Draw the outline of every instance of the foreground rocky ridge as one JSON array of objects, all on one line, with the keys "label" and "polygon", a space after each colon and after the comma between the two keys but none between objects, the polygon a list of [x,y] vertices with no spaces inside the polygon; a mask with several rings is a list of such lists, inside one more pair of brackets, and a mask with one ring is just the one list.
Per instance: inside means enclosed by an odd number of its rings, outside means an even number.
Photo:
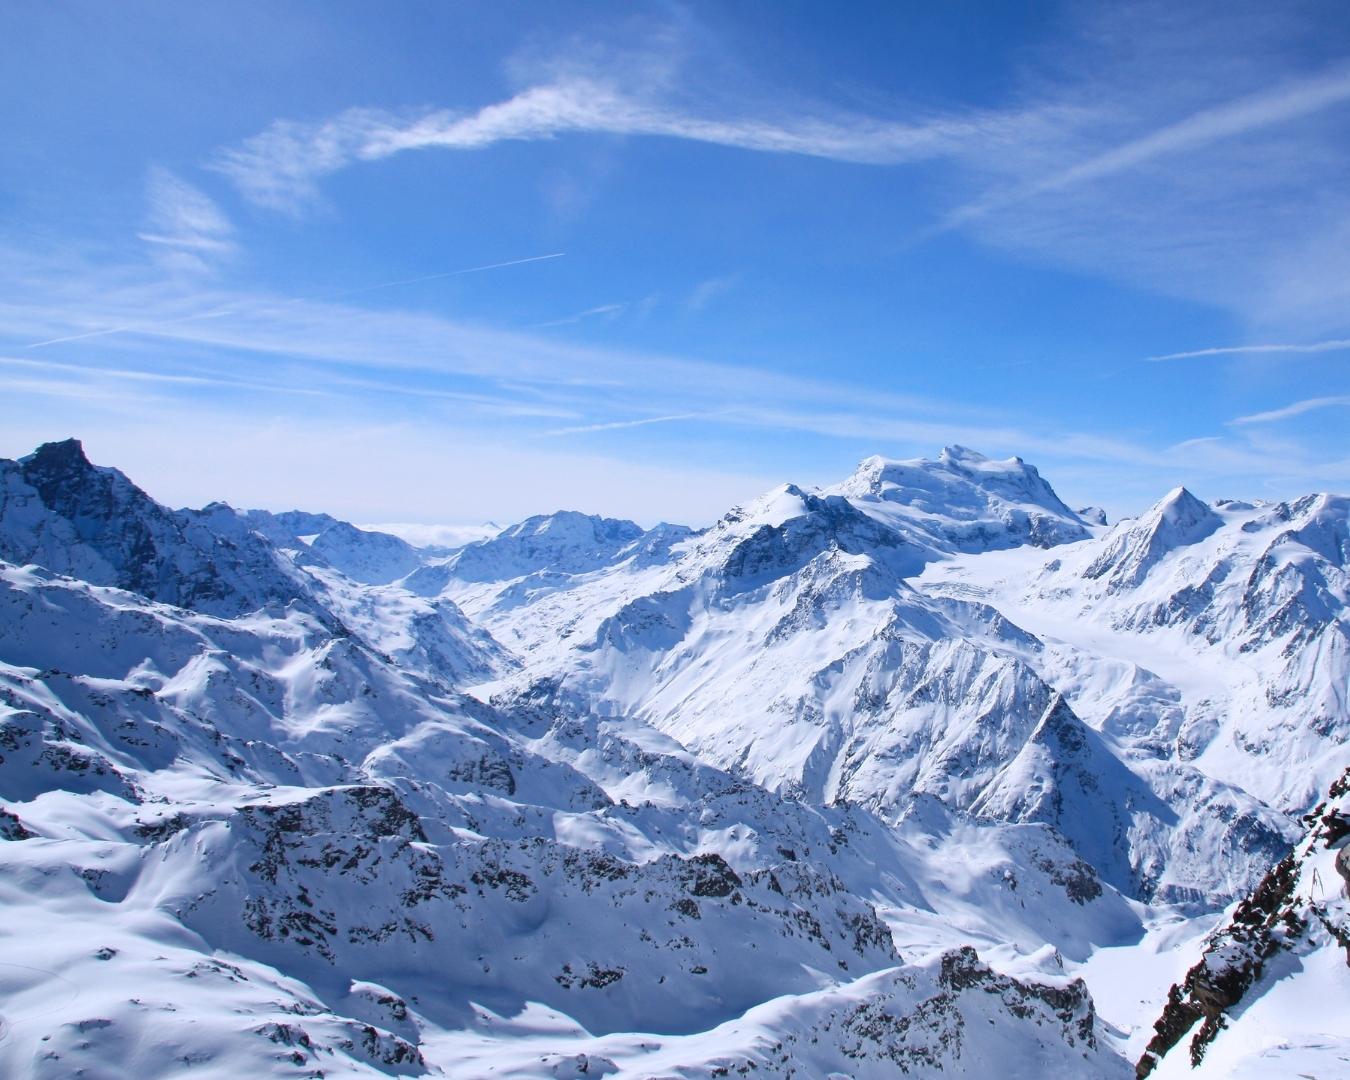
[{"label": "foreground rocky ridge", "polygon": [[[1138,521],[1104,531],[1068,509],[1031,467],[952,448],[935,462],[870,461],[836,490],[779,489],[701,532],[562,514],[537,518],[447,556],[306,512],[170,511],[66,442],[0,468],[0,894],[26,932],[7,934],[0,1063],[47,1077],[124,1060],[126,1075],[416,1074],[546,1076],[757,1071],[759,1075],[941,1075],[1023,1060],[1030,1075],[1129,1075],[1120,1033],[1101,1022],[1069,967],[1139,939],[1152,901],[1212,908],[1251,890],[1297,835],[1297,770],[1248,784],[1247,760],[1269,772],[1283,748],[1319,776],[1344,750],[1333,680],[1345,674],[1345,504],[1324,496],[1278,507],[1207,506],[1176,493]],[[1061,631],[1056,611],[1089,602],[1120,642],[1193,641],[1255,669],[1260,703],[1230,723],[1215,700]],[[1263,716],[1276,732],[1250,739]]]},{"label": "foreground rocky ridge", "polygon": [[[1305,817],[1306,837],[1268,873],[1218,930],[1209,935],[1201,958],[1169,992],[1167,1002],[1136,1072],[1139,1080],[1154,1073],[1158,1066],[1184,1057],[1192,1067],[1202,1066],[1209,1059],[1212,1045],[1219,1056],[1261,1022],[1242,1015],[1254,1001],[1271,992],[1279,978],[1297,980],[1304,963],[1270,977],[1285,953],[1335,966],[1341,958],[1350,972],[1350,772],[1349,768],[1330,788],[1327,796]],[[1339,1026],[1329,1031],[1313,1028],[1317,1040],[1276,1047],[1281,1055],[1315,1060],[1322,1068],[1350,1062],[1350,1039]],[[1225,1075],[1233,1060],[1231,1055],[1220,1063],[1212,1075]],[[1307,992],[1312,999],[1322,988],[1310,985]]]}]

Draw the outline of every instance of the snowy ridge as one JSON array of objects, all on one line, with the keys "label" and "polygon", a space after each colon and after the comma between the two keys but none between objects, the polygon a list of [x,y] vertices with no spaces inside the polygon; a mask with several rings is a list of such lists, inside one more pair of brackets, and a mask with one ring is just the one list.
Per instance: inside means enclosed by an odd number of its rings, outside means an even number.
[{"label": "snowy ridge", "polygon": [[372,585],[387,584],[411,573],[424,563],[426,556],[403,539],[389,534],[363,529],[323,514],[313,514],[297,511],[274,514],[253,509],[244,515],[249,526],[263,533],[277,546],[292,550],[306,546],[324,562],[354,581]]}]

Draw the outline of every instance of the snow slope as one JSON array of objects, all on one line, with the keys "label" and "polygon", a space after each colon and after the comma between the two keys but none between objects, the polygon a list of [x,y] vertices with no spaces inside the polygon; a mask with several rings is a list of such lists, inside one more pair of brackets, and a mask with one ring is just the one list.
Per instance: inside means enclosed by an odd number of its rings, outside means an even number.
[{"label": "snow slope", "polygon": [[[0,885],[7,909],[0,972],[7,990],[0,1064],[17,1075],[115,1074],[291,1075],[297,1069],[369,1074],[456,1073],[457,1056],[434,1056],[485,1009],[510,1017],[535,1008],[564,1013],[590,1037],[638,1029],[682,1037],[690,1062],[722,1052],[702,1037],[772,1000],[848,987],[868,971],[892,970],[899,982],[840,993],[849,1010],[870,1003],[892,1025],[902,1005],[925,1019],[941,985],[894,997],[923,973],[904,967],[867,891],[919,910],[944,900],[939,875],[906,858],[906,845],[866,813],[809,808],[716,772],[641,726],[579,737],[570,724],[527,709],[511,717],[409,672],[297,607],[225,620],[32,568],[5,567],[1,576],[0,793],[5,809]],[[1013,1045],[1052,1061],[1103,1058],[1085,992],[995,976],[968,961],[1004,997],[981,1006]],[[1130,912],[1046,832],[1020,836],[1040,864],[1024,886],[1048,904],[1096,909],[1101,934],[1129,933]],[[598,780],[665,795],[639,804],[611,800]],[[932,1034],[954,1060],[962,1051],[944,1031],[962,1023],[957,1009]],[[1022,927],[1020,938],[1034,944],[1046,927]]]},{"label": "snow slope", "polygon": [[1350,499],[1322,494],[1270,505],[1228,503],[1208,508],[1180,489],[1136,520],[1121,523],[1099,540],[1058,549],[1053,559],[1027,549],[932,565],[916,585],[929,594],[988,602],[1046,643],[1037,665],[1091,724],[1157,757],[1186,762],[1283,810],[1307,810],[1344,766],[1350,724],[1346,687],[1350,684],[1350,524]]},{"label": "snow slope", "polygon": [[[47,1060],[33,1075],[60,1075],[142,1047],[132,1058],[143,1075],[175,1075],[185,1063],[216,1071],[322,1065],[355,1071],[424,1072],[424,1040],[465,1026],[482,1007],[510,1016],[529,1006],[563,1011],[593,1035],[639,1028],[689,1036],[691,1060],[709,1052],[694,1036],[773,998],[848,985],[860,974],[898,964],[891,937],[870,903],[849,889],[829,864],[876,888],[876,858],[893,867],[889,896],[924,906],[943,891],[905,882],[902,846],[869,816],[814,810],[712,772],[654,734],[611,732],[581,741],[589,770],[633,787],[638,762],[648,789],[665,788],[663,803],[618,804],[569,761],[567,724],[529,738],[538,716],[508,717],[422,682],[299,614],[223,621],[27,568],[5,571],[5,619],[0,789],[6,808],[4,975],[11,989],[0,1059],[16,1070]],[[1034,1031],[1006,1036],[1042,1056],[1096,1051],[1086,995],[1003,980],[1007,994],[1054,999]],[[1082,869],[1057,872],[1053,836],[1030,837],[1044,870],[1027,885],[1061,907],[1107,905],[1098,920],[1128,931],[1129,913]],[[24,941],[54,918],[86,927],[76,936],[47,931],[39,958]],[[89,981],[92,964],[97,984],[129,986],[131,997],[59,993]],[[181,979],[194,979],[190,1015],[178,1021]],[[1076,871],[1090,894],[1072,899],[1060,884]],[[233,1036],[223,1017],[248,1016],[245,1032]],[[618,770],[594,759],[596,753],[630,762]],[[853,844],[867,855],[827,856]],[[994,1009],[1015,1030],[1018,1012]]]}]

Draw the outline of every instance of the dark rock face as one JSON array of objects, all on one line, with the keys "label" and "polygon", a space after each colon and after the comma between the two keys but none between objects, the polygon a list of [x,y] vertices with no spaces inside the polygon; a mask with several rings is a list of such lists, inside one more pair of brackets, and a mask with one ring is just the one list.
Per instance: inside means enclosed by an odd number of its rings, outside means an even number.
[{"label": "dark rock face", "polygon": [[1171,987],[1163,1014],[1155,1024],[1155,1032],[1137,1066],[1136,1074],[1141,1080],[1152,1072],[1158,1060],[1180,1042],[1198,1020],[1202,1022],[1189,1047],[1193,1066],[1200,1062],[1208,1046],[1223,1028],[1227,1011],[1239,1003],[1252,984],[1260,977],[1266,960],[1286,944],[1276,927],[1297,933],[1301,928],[1296,914],[1288,907],[1297,879],[1295,858],[1292,853],[1278,863],[1249,897],[1240,903],[1229,925],[1213,938],[1202,959],[1190,969],[1182,983]]},{"label": "dark rock face", "polygon": [[157,503],[119,471],[91,465],[77,439],[41,445],[34,453],[18,461],[0,461],[0,558],[19,564],[36,562],[54,571],[135,592],[155,600],[212,614],[234,616],[273,603],[300,599],[304,589],[278,563],[268,543],[248,532],[223,537],[192,515],[176,513]]},{"label": "dark rock face", "polygon": [[[136,835],[174,851],[211,851],[220,860],[219,885],[194,899],[182,916],[196,931],[244,956],[310,958],[397,991],[433,949],[447,988],[483,986],[564,1009],[594,1029],[629,1030],[639,1022],[656,1023],[676,983],[695,976],[708,987],[692,989],[709,1021],[718,1022],[787,987],[813,988],[807,969],[870,972],[899,962],[888,930],[871,905],[848,892],[840,880],[802,860],[738,874],[719,854],[673,855],[639,863],[535,836],[511,840],[444,836],[443,828],[420,816],[408,794],[386,784],[362,783],[316,790],[298,801],[246,804],[181,828],[171,817]],[[528,941],[535,965],[498,963],[484,944]]]},{"label": "dark rock face", "polygon": [[686,887],[694,896],[709,897],[727,897],[742,885],[742,880],[720,855],[714,853],[692,856],[686,862],[688,879]]},{"label": "dark rock face", "polygon": [[934,993],[919,1001],[914,1008],[902,1012],[882,1001],[865,1001],[840,1018],[831,1017],[825,1028],[837,1023],[843,1035],[842,1055],[860,1062],[887,1062],[904,1074],[920,1070],[926,1075],[938,1071],[959,1075],[973,1075],[967,1053],[967,1022],[962,1007],[963,999],[993,997],[1010,1016],[1036,1026],[1054,1024],[1067,1045],[1089,1051],[1097,1048],[1094,1007],[1084,983],[1077,979],[1065,987],[1023,982],[995,972],[980,960],[973,947],[965,946],[942,955]]},{"label": "dark rock face", "polygon": [[[840,495],[820,497],[790,486],[787,492],[802,499],[803,513],[777,525],[763,525],[733,546],[723,561],[718,591],[730,596],[795,572],[825,551],[836,550],[851,554],[865,554],[902,572],[913,572],[922,564],[917,553],[893,530],[869,517]],[[716,525],[711,535],[716,536],[718,529],[737,522],[732,514]]]},{"label": "dark rock face", "polygon": [[[1191,1065],[1198,1065],[1210,1045],[1226,1025],[1228,1016],[1262,975],[1266,962],[1280,950],[1293,948],[1306,934],[1312,920],[1317,920],[1346,950],[1350,965],[1350,928],[1300,891],[1305,864],[1311,855],[1342,843],[1347,835],[1346,820],[1340,810],[1323,803],[1303,819],[1309,828],[1304,840],[1272,868],[1252,893],[1239,904],[1228,924],[1210,936],[1204,954],[1180,983],[1170,987],[1166,1006],[1154,1026],[1155,1033],[1135,1069],[1140,1080],[1152,1073],[1160,1060],[1194,1030],[1189,1046]],[[1339,851],[1334,865],[1350,885],[1350,846]],[[1328,792],[1331,799],[1343,798],[1350,789],[1350,768]]]},{"label": "dark rock face", "polygon": [[21,820],[14,814],[0,807],[0,839],[15,841],[32,838],[35,834],[24,826]]},{"label": "dark rock face", "polygon": [[972,946],[964,946],[942,956],[940,983],[947,990],[958,992],[969,989],[978,989],[1001,997],[1005,1005],[1013,1015],[1023,1018],[1031,1016],[1035,1002],[1045,1006],[1088,1047],[1095,1047],[1095,1009],[1085,983],[1079,978],[1064,987],[1020,981],[995,972],[981,961]]}]

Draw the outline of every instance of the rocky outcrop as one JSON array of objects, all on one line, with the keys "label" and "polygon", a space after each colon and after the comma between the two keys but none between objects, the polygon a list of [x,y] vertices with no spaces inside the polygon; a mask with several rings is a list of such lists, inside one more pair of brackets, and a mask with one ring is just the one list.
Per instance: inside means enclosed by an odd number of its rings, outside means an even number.
[{"label": "rocky outcrop", "polygon": [[1139,1080],[1153,1072],[1159,1061],[1190,1035],[1188,1050],[1192,1065],[1200,1065],[1209,1047],[1229,1025],[1235,1009],[1246,1004],[1261,980],[1268,961],[1279,952],[1308,946],[1310,933],[1319,928],[1346,951],[1346,964],[1350,967],[1350,904],[1346,888],[1328,899],[1325,871],[1334,867],[1338,872],[1345,866],[1350,842],[1350,774],[1350,769],[1331,787],[1327,799],[1305,817],[1307,831],[1304,840],[1270,870],[1253,892],[1240,902],[1228,922],[1208,938],[1203,956],[1169,992],[1166,1006],[1154,1027],[1155,1032],[1136,1068]]}]

